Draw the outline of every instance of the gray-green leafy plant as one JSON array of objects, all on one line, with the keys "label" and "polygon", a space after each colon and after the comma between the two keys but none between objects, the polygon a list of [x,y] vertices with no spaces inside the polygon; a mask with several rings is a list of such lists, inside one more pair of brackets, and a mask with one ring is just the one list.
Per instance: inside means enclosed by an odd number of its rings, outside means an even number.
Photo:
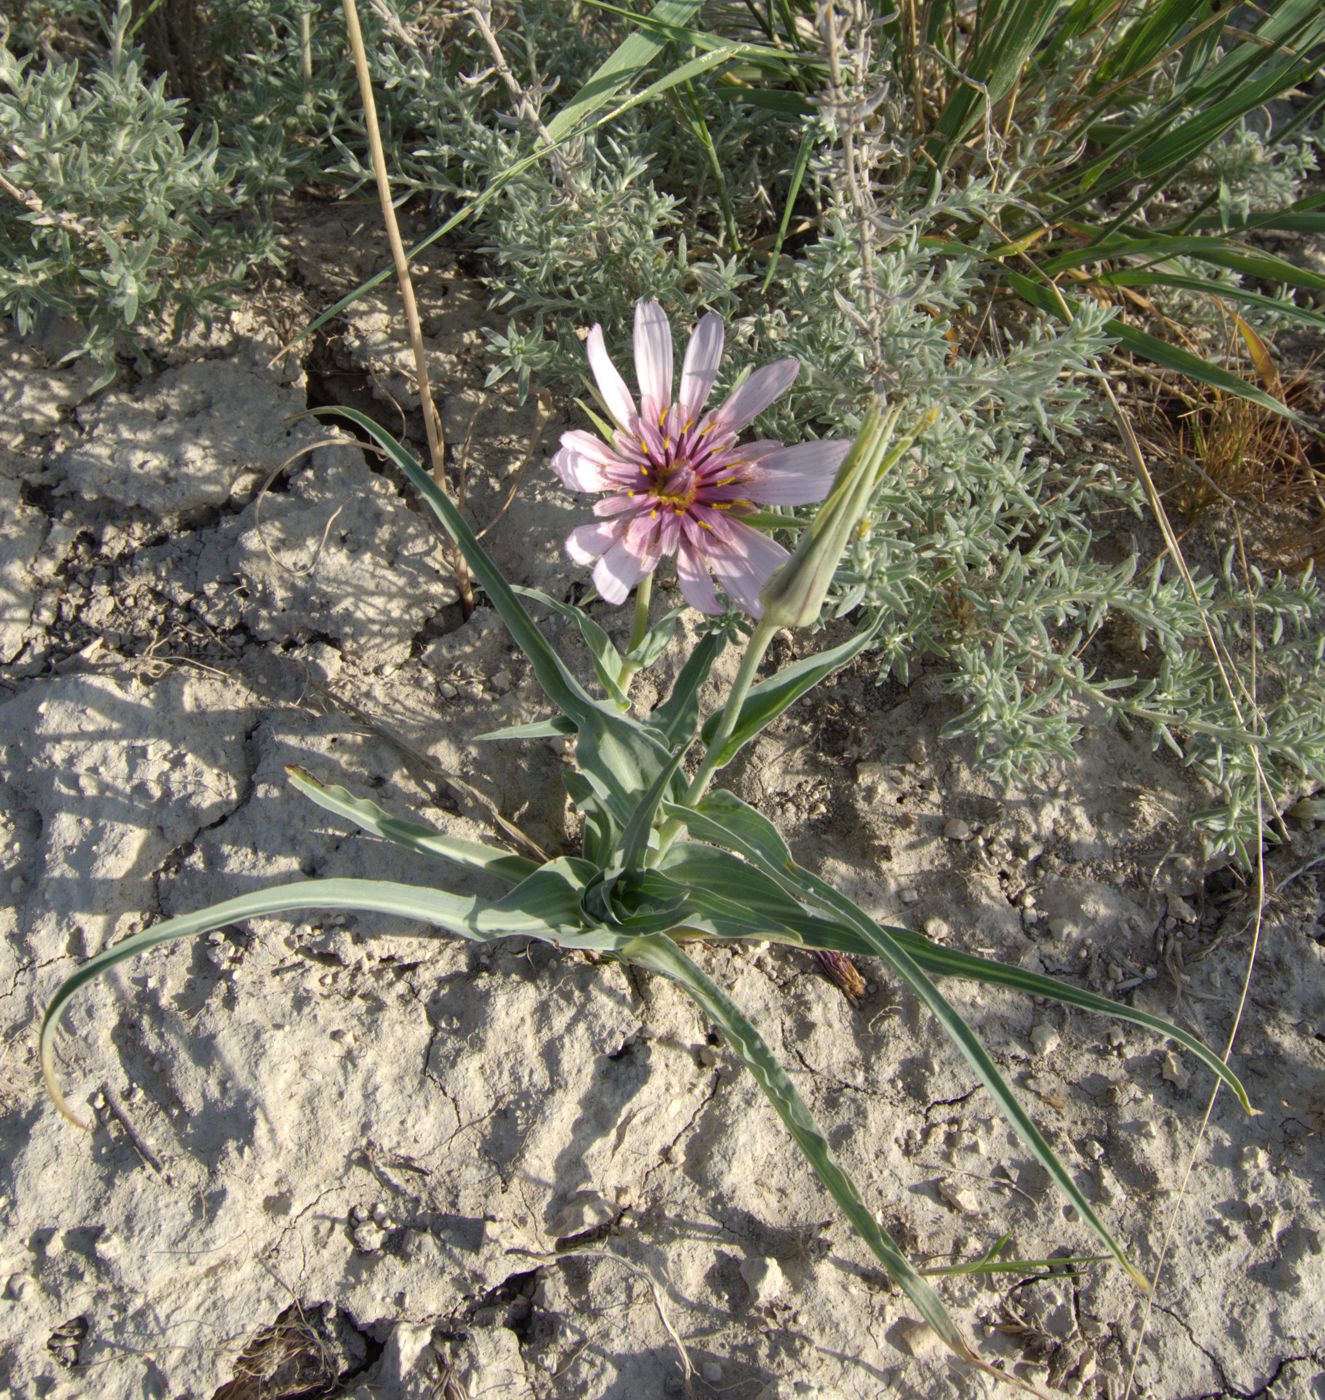
[{"label": "gray-green leafy plant", "polygon": [[40,61],[32,52],[19,57],[0,36],[0,156],[6,183],[0,194],[0,307],[27,333],[47,316],[63,317],[78,329],[67,358],[90,354],[110,379],[118,352],[137,350],[146,334],[176,334],[197,321],[204,322],[243,285],[251,266],[274,253],[270,226],[241,207],[215,128],[201,125],[189,132],[184,101],[166,95],[164,77],[148,78],[142,52],[132,43],[132,10],[124,4],[110,21],[107,52],[102,62]]},{"label": "gray-green leafy plant", "polygon": [[[1140,727],[1212,783],[1212,804],[1199,820],[1208,852],[1249,860],[1264,835],[1255,793],[1274,805],[1325,780],[1325,700],[1317,625],[1325,602],[1313,577],[1198,571],[1196,597],[1155,554],[1146,498],[1130,470],[1087,444],[1108,433],[1098,383],[1115,343],[1216,390],[1267,402],[1268,392],[1150,329],[1115,299],[1141,293],[1200,337],[1205,321],[1230,306],[1252,326],[1321,325],[1318,274],[1247,245],[1255,229],[1318,230],[1325,215],[1303,182],[1314,162],[1310,99],[1290,118],[1266,115],[1265,101],[1290,91],[1322,38],[1319,11],[1299,0],[1258,18],[1252,35],[1195,3],[1054,7],[1035,0],[983,0],[972,31],[947,4],[919,6],[923,54],[886,14],[864,43],[870,5],[847,5],[836,76],[811,7],[793,4],[772,15],[725,6],[700,9],[692,0],[666,0],[631,21],[626,38],[560,103],[546,89],[594,58],[582,35],[554,58],[535,19],[499,35],[543,122],[493,119],[513,98],[486,66],[474,74],[475,105],[466,113],[449,88],[423,108],[441,164],[449,233],[472,233],[485,256],[503,330],[490,332],[494,381],[574,383],[580,372],[583,305],[619,329],[643,294],[680,313],[717,309],[752,356],[785,347],[813,368],[770,416],[775,427],[811,422],[828,436],[854,430],[874,391],[938,413],[924,467],[880,488],[869,532],[847,556],[836,606],[877,609],[880,671],[903,679],[928,662],[962,702],[947,735],[965,736],[1004,779],[1070,754],[1082,726],[1107,720]],[[1231,656],[1258,647],[1258,696],[1229,696],[1210,660],[1209,636]],[[1149,188],[1144,229],[1114,215]],[[991,95],[988,109],[958,77],[973,62]],[[382,60],[397,82],[417,59],[400,50]],[[1249,185],[1251,146],[1274,156]],[[1055,221],[1070,189],[1081,204],[1061,228]],[[1082,183],[1072,162],[1092,156],[1097,174]],[[926,95],[915,95],[912,60],[925,65]],[[458,43],[455,62],[487,63]],[[701,86],[685,67],[711,63]]]},{"label": "gray-green leafy plant", "polygon": [[[892,440],[898,412],[871,412],[797,551],[764,589],[765,614],[755,625],[731,691],[711,713],[701,717],[699,693],[731,630],[717,626],[697,642],[666,698],[644,717],[627,700],[630,676],[658,656],[669,628],[635,628],[636,645],[623,656],[585,610],[520,590],[573,616],[589,646],[603,693],[591,694],[547,640],[452,503],[415,459],[371,419],[353,409],[329,409],[372,438],[415,486],[465,558],[554,709],[547,719],[484,737],[512,740],[565,734],[574,738],[576,762],[564,781],[584,820],[582,852],[542,862],[435,831],[299,769],[289,770],[292,783],[316,804],[375,836],[490,877],[508,888],[496,899],[454,895],[432,886],[357,879],[313,879],[259,891],[154,925],[93,957],[63,983],[45,1014],[40,1039],[43,1069],[54,1100],[73,1117],[53,1078],[56,1035],[72,995],[106,970],[162,944],[206,933],[239,920],[294,910],[340,908],[381,912],[479,942],[513,937],[540,940],[564,950],[586,950],[664,976],[680,986],[722,1032],[854,1229],[932,1328],[958,1356],[982,1366],[930,1285],[892,1240],[834,1156],[827,1138],[755,1026],[691,955],[697,943],[755,939],[876,961],[930,1011],[1011,1126],[1109,1252],[1143,1288],[1145,1282],[1031,1118],[940,982],[976,981],[1128,1021],[1186,1046],[1249,1107],[1242,1085],[1223,1062],[1189,1033],[1150,1014],[1023,968],[941,946],[914,932],[883,924],[797,861],[774,825],[731,791],[711,788],[712,779],[775,718],[870,644],[879,616],[847,642],[755,679],[775,630],[814,622],[842,550],[880,478],[898,459],[908,439]],[[683,767],[692,751],[699,754],[693,777]]]}]

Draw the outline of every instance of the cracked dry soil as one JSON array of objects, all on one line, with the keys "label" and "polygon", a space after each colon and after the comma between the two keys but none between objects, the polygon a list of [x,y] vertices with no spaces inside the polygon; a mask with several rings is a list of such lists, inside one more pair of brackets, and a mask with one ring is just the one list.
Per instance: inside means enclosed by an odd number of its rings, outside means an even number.
[{"label": "cracked dry soil", "polygon": [[[365,916],[258,920],[141,958],[80,996],[59,1051],[63,1084],[96,1128],[81,1136],[42,1097],[33,1050],[41,1007],[79,959],[151,921],[283,879],[330,873],[466,885],[454,873],[350,831],[291,792],[282,769],[292,762],[451,832],[492,839],[491,805],[548,850],[571,846],[560,745],[474,746],[468,736],[543,712],[531,678],[489,611],[461,622],[434,530],[392,474],[347,436],[293,414],[356,394],[394,429],[411,423],[408,365],[388,300],[362,302],[304,356],[271,360],[291,331],[375,268],[371,225],[344,207],[291,222],[289,274],[212,333],[159,353],[150,371],[93,396],[79,367],[58,368],[58,334],[0,347],[0,756],[4,899],[0,915],[0,1391],[19,1397],[646,1397],[682,1394],[681,1337],[699,1396],[976,1397],[991,1387],[935,1352],[829,1203],[753,1086],[688,1002],[669,985],[518,942],[483,951]],[[1246,964],[1249,904],[1238,880],[1199,868],[1185,818],[1207,795],[1138,740],[1092,731],[1072,764],[1021,788],[999,789],[937,735],[952,704],[922,677],[904,692],[856,667],[791,712],[742,760],[733,784],[777,820],[800,858],[893,922],[1128,997],[1224,1043]],[[981,1349],[1053,1393],[1117,1399],[1137,1349],[1137,1397],[1325,1397],[1325,1271],[1321,1256],[1325,1062],[1320,867],[1288,878],[1321,850],[1320,830],[1269,857],[1276,881],[1235,1063],[1261,1113],[1250,1121],[1222,1094],[1195,1160],[1154,1310],[1109,1266],[1048,1278],[1013,1274],[943,1283],[944,1294]],[[793,953],[753,946],[702,954],[781,1055],[848,1168],[914,1257],[939,1263],[975,1257],[1007,1231],[1015,1258],[1091,1252],[1091,1240],[910,998],[871,969],[858,1006]],[[977,990],[953,992],[1110,1225],[1148,1270],[1162,1244],[1211,1083],[1142,1033]],[[482,523],[520,486],[487,540],[512,579],[562,591],[577,581],[558,544],[577,514],[543,467],[561,422],[482,386],[482,290],[443,253],[420,280],[430,351],[452,458],[468,437],[466,509]]]}]

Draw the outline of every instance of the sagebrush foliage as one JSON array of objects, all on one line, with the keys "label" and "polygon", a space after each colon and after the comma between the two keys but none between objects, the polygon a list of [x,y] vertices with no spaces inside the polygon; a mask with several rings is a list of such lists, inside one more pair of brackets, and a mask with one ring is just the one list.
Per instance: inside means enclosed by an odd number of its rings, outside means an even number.
[{"label": "sagebrush foliage", "polygon": [[[839,612],[863,605],[884,613],[877,641],[880,670],[904,678],[919,658],[938,668],[964,707],[948,732],[967,736],[1004,777],[1070,751],[1083,725],[1111,719],[1143,725],[1208,777],[1223,796],[1204,822],[1212,847],[1247,855],[1258,839],[1249,728],[1275,799],[1325,779],[1325,707],[1320,678],[1321,595],[1314,581],[1225,569],[1197,578],[1200,603],[1156,556],[1144,498],[1125,459],[1096,445],[1112,437],[1097,382],[1113,339],[1112,308],[1086,297],[1069,324],[1040,316],[990,282],[990,249],[1047,214],[1037,201],[1072,169],[1056,114],[1076,101],[1073,63],[1037,76],[1039,98],[938,169],[917,119],[903,43],[859,5],[845,5],[847,55],[831,84],[825,66],[795,69],[773,108],[752,96],[757,83],[681,85],[509,176],[551,119],[628,30],[600,10],[516,3],[494,17],[505,73],[464,10],[394,0],[361,7],[396,190],[425,200],[440,220],[505,180],[459,234],[481,255],[500,327],[490,332],[491,382],[582,390],[582,332],[596,320],[621,345],[637,299],[656,296],[682,327],[710,308],[728,321],[733,370],[790,352],[803,362],[801,381],[767,418],[772,434],[848,434],[876,391],[935,422],[881,494],[840,581]],[[308,189],[355,194],[372,181],[339,11],[304,0],[237,0],[205,13],[192,132],[125,34],[80,68],[6,53],[0,131],[26,158],[12,167],[60,221],[0,205],[1,303],[26,326],[45,307],[82,318],[91,350],[104,357],[153,317],[185,321],[208,308],[264,247],[262,214],[277,194]],[[1278,143],[1268,115],[1246,115],[1191,160],[1181,186],[1149,197],[1152,215],[1237,218],[1302,196],[1317,146],[1305,131]],[[1156,61],[1127,91],[1132,120],[1168,110],[1184,57]],[[1230,698],[1211,660],[1206,628],[1233,654],[1246,654],[1255,618],[1258,694]],[[1227,315],[1206,292],[1149,289],[1153,303],[1195,332]],[[820,61],[809,16],[778,39]],[[1060,50],[1081,64],[1097,61],[1097,36],[1082,32]],[[1121,183],[1096,212],[1105,220],[1142,187]],[[1284,320],[1272,306],[1242,312],[1266,332]],[[1241,274],[1173,262],[1215,286]],[[124,125],[134,133],[110,165],[98,158]],[[65,0],[67,12],[86,27],[83,0]],[[754,23],[721,6],[715,23]]]},{"label": "sagebrush foliage", "polygon": [[175,333],[208,314],[244,281],[251,265],[274,251],[266,220],[237,219],[241,205],[215,129],[200,126],[187,135],[185,104],[166,95],[164,78],[148,79],[141,54],[128,41],[128,9],[117,16],[104,62],[86,67],[75,61],[40,62],[0,44],[0,141],[11,155],[5,174],[17,191],[0,202],[0,305],[26,333],[46,314],[70,318],[81,330],[72,354],[91,354],[111,377],[115,352],[135,348],[144,328]]}]

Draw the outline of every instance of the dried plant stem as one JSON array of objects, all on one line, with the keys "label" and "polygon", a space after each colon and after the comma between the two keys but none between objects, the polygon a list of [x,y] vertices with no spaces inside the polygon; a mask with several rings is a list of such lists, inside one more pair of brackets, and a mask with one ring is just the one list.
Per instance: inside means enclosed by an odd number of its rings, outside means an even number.
[{"label": "dried plant stem", "polygon": [[539,137],[547,152],[547,157],[573,200],[578,203],[584,193],[576,179],[570,162],[542,121],[538,108],[511,71],[492,25],[490,0],[477,0],[467,11],[492,57],[494,70],[513,97],[517,113]]},{"label": "dried plant stem", "polygon": [[[433,476],[439,487],[446,491],[443,434],[431,393],[420,321],[406,254],[395,213],[366,53],[355,0],[343,0],[348,39],[354,59],[364,112],[366,129],[385,227],[396,271],[412,348]],[[473,590],[467,564],[453,547],[449,553],[462,608],[467,617],[473,610]]]},{"label": "dried plant stem", "polygon": [[[861,158],[856,145],[858,115],[853,109],[844,78],[843,55],[843,35],[835,6],[831,3],[822,7],[821,20],[830,78],[829,89],[833,109],[837,118],[842,149],[842,172],[854,213],[867,317],[875,359],[879,358],[880,318],[873,262],[876,205],[869,188],[870,176],[867,162]],[[864,68],[867,64],[869,15],[853,5],[848,12],[856,48],[854,61]]]}]

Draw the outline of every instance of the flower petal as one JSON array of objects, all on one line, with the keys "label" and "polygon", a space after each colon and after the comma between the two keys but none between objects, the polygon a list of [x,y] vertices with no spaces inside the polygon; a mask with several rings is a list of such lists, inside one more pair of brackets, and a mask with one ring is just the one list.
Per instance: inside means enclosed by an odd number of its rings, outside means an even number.
[{"label": "flower petal", "polygon": [[622,465],[621,459],[614,448],[587,431],[576,429],[563,433],[560,439],[560,448],[570,450],[595,462],[605,466]]},{"label": "flower petal", "polygon": [[620,428],[629,432],[636,413],[636,407],[624,381],[616,369],[606,351],[601,325],[596,324],[589,333],[586,344],[586,350],[590,366],[607,409]]},{"label": "flower petal", "polygon": [[621,540],[612,546],[598,561],[593,570],[593,582],[599,594],[605,601],[615,604],[623,603],[634,586],[657,563],[649,564],[631,551]]},{"label": "flower petal", "polygon": [[711,312],[702,317],[692,333],[685,355],[680,384],[679,404],[683,426],[692,423],[702,410],[711,391],[721,357],[724,341],[724,329],[722,318]]},{"label": "flower petal", "polygon": [[618,484],[617,480],[608,474],[600,460],[580,451],[578,442],[572,445],[565,441],[573,435],[568,433],[565,437],[561,448],[552,458],[551,465],[567,488],[582,492],[596,492],[614,489]]},{"label": "flower petal", "polygon": [[774,451],[747,470],[744,480],[744,496],[760,504],[801,505],[823,500],[831,488],[837,472],[851,445],[850,441],[808,441]]},{"label": "flower petal", "polygon": [[682,544],[677,552],[677,567],[678,581],[684,598],[689,605],[699,611],[711,615],[720,614],[723,610],[717,599],[708,571],[701,558],[697,557],[687,545]]},{"label": "flower petal", "polygon": [[674,361],[672,338],[668,319],[658,302],[650,300],[638,302],[636,309],[634,347],[636,374],[641,396],[641,416],[651,424],[659,424],[671,404]]},{"label": "flower petal", "polygon": [[789,358],[777,361],[754,372],[709,419],[708,430],[715,438],[738,432],[761,413],[794,382],[799,372],[799,361]]},{"label": "flower petal", "polygon": [[577,564],[588,565],[593,563],[621,538],[623,527],[620,521],[592,522],[578,527],[566,537],[565,547],[568,554]]},{"label": "flower petal", "polygon": [[726,540],[706,551],[707,561],[719,583],[732,599],[754,618],[760,618],[763,610],[759,596],[770,576],[791,557],[786,550],[761,532],[738,521],[727,519]]}]

